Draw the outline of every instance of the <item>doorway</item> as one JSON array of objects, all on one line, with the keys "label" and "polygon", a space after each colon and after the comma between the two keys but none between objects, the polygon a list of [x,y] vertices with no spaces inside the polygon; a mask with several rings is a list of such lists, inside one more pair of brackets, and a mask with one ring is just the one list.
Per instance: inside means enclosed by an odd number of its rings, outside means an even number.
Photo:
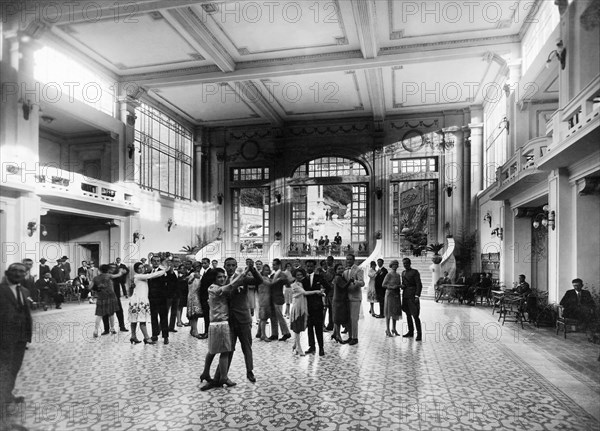
[{"label": "doorway", "polygon": [[78,267],[83,260],[88,261],[86,262],[94,261],[97,268],[100,264],[100,242],[96,243],[76,243],[77,247],[76,248],[76,264]]}]

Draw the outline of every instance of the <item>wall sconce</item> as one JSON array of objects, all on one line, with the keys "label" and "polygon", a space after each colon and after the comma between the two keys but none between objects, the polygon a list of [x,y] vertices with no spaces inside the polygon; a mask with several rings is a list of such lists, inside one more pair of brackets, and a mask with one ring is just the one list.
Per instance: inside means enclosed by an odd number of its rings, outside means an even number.
[{"label": "wall sconce", "polygon": [[41,228],[41,235],[45,237],[46,236],[48,235],[48,232],[45,226],[46,225],[41,224],[40,226]]},{"label": "wall sconce", "polygon": [[546,63],[546,67],[549,68],[552,61],[556,57],[559,61],[561,66],[561,70],[564,70],[566,66],[566,57],[567,51],[563,44],[561,39],[557,44],[557,49],[550,52],[547,59]]},{"label": "wall sconce", "polygon": [[451,133],[447,133],[442,130],[441,130],[433,132],[441,136],[441,140],[437,144],[439,150],[444,151],[449,150],[453,148],[455,144],[455,140],[453,134]]},{"label": "wall sconce", "polygon": [[383,195],[383,189],[382,191],[381,187],[377,187],[375,191],[375,193],[377,200],[381,200]]},{"label": "wall sconce", "polygon": [[128,155],[129,159],[132,159],[135,151],[135,145],[132,143],[130,143],[127,148],[128,148]]},{"label": "wall sconce", "polygon": [[549,211],[549,207],[550,206],[546,205],[542,208],[543,212],[539,213],[533,217],[533,222],[532,224],[535,229],[538,229],[541,225],[545,227],[549,227],[553,230],[555,230],[555,218],[556,216],[555,211]]},{"label": "wall sconce", "polygon": [[170,233],[172,227],[175,227],[176,225],[173,220],[172,218],[169,218],[166,224],[167,228],[167,229]]},{"label": "wall sconce", "polygon": [[445,186],[444,189],[446,192],[448,197],[451,197],[453,192],[453,191],[456,187],[454,184],[450,183]]},{"label": "wall sconce", "polygon": [[277,203],[281,203],[282,195],[278,190],[274,195],[277,202]]},{"label": "wall sconce", "polygon": [[37,229],[37,222],[35,221],[29,221],[27,225],[27,235],[31,237]]},{"label": "wall sconce", "polygon": [[22,104],[22,106],[23,116],[24,120],[29,120],[29,117],[32,110],[35,104],[33,104],[30,100],[24,101],[24,100],[20,98],[18,102]]},{"label": "wall sconce", "polygon": [[219,192],[216,196],[217,197],[217,201],[219,205],[222,205],[224,196],[223,193]]},{"label": "wall sconce", "polygon": [[510,122],[506,116],[500,121],[498,128],[501,129],[505,129],[508,135],[509,132],[510,124]]},{"label": "wall sconce", "polygon": [[140,231],[135,231],[133,234],[133,240],[134,244],[138,242],[141,239],[145,239],[144,235],[139,232]]},{"label": "wall sconce", "polygon": [[492,236],[497,236],[497,237],[501,242],[503,239],[503,228],[501,227],[496,227],[491,233]]},{"label": "wall sconce", "polygon": [[489,227],[491,228],[492,220],[492,216],[489,211],[488,211],[484,217],[483,220],[488,222],[489,223]]}]

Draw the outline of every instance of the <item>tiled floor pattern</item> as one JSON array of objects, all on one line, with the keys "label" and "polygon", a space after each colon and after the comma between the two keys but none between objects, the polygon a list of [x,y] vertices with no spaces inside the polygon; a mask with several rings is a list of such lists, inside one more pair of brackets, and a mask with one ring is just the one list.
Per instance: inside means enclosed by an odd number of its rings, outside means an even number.
[{"label": "tiled floor pattern", "polygon": [[[10,411],[9,430],[14,423],[31,430],[322,430],[597,430],[600,426],[600,401],[598,347],[583,340],[581,334],[574,334],[565,341],[550,330],[528,326],[523,332],[513,323],[499,326],[489,308],[464,306],[423,301],[423,319],[426,329],[422,343],[400,338],[385,338],[385,321],[367,316],[360,321],[360,341],[357,346],[339,345],[328,339],[326,343],[326,356],[293,357],[290,342],[253,343],[257,384],[246,381],[241,349],[236,351],[230,377],[239,384],[232,388],[200,392],[198,377],[203,366],[207,342],[189,337],[186,328],[171,337],[171,345],[129,345],[129,333],[92,339],[93,305],[69,305],[62,310],[35,313],[35,339],[27,352],[15,393],[26,397],[27,403]],[[571,367],[574,360],[581,367]]]}]

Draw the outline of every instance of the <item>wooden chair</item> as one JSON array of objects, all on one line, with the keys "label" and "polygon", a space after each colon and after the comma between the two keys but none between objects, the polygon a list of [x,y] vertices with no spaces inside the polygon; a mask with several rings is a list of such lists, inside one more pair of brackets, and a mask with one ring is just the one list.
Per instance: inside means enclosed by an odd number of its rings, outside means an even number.
[{"label": "wooden chair", "polygon": [[563,317],[564,307],[560,305],[557,306],[556,334],[558,335],[562,327],[564,333],[564,337],[566,340],[566,335],[569,327],[573,327],[573,325],[576,329],[579,324],[578,319],[572,318]]},{"label": "wooden chair", "polygon": [[510,322],[520,323],[523,330],[524,329],[523,320],[523,311],[525,298],[522,295],[508,294],[503,298],[501,305],[499,313],[502,320],[502,326],[507,320]]}]

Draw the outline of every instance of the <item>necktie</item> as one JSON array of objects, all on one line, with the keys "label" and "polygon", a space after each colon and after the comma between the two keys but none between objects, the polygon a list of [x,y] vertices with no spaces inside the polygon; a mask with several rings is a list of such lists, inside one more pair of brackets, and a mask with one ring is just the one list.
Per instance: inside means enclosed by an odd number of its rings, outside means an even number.
[{"label": "necktie", "polygon": [[22,308],[24,304],[23,303],[22,296],[21,292],[20,285],[17,284],[16,289],[16,293],[18,308],[20,309]]},{"label": "necktie", "polygon": [[350,276],[350,271],[351,273],[350,269],[347,269],[345,272],[344,278],[347,280],[349,280]]},{"label": "necktie", "polygon": [[579,306],[581,303],[581,296],[580,292],[577,291],[577,302]]}]

